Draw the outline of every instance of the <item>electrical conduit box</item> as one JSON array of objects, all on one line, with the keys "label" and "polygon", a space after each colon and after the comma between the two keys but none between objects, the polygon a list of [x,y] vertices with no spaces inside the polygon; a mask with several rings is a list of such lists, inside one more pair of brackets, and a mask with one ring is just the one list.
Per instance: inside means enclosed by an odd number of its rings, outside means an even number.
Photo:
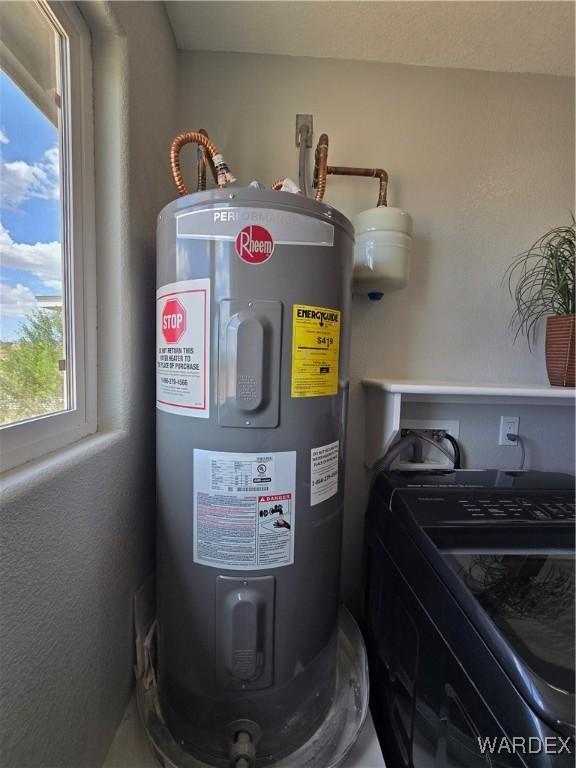
[{"label": "electrical conduit box", "polygon": [[[445,449],[450,455],[454,452],[446,440],[442,436],[447,433],[458,440],[459,436],[459,421],[446,419],[408,419],[400,418],[400,433],[402,437],[408,431],[412,431],[423,436],[422,443],[422,463],[411,462],[411,453],[409,449],[396,459],[391,468],[400,470],[445,469],[452,468],[453,462],[441,449]],[[433,441],[437,446],[432,445],[428,440]]]}]

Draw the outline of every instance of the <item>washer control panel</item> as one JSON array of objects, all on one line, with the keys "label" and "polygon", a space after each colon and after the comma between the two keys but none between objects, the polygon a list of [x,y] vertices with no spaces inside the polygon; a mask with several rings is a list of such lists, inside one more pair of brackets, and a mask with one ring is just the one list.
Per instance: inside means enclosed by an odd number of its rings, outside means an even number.
[{"label": "washer control panel", "polygon": [[449,524],[493,522],[520,523],[560,523],[569,524],[576,519],[575,503],[573,493],[560,491],[523,493],[495,491],[479,491],[464,493],[455,490],[447,492],[428,492],[428,489],[422,489],[410,498],[409,505],[420,524]]},{"label": "washer control panel", "polygon": [[510,498],[503,498],[494,494],[494,498],[480,498],[473,500],[466,498],[459,498],[457,502],[465,518],[493,518],[522,519],[526,520],[575,519],[576,515],[574,502],[570,502],[561,497],[546,501],[540,500],[536,501],[526,496],[521,496]]}]

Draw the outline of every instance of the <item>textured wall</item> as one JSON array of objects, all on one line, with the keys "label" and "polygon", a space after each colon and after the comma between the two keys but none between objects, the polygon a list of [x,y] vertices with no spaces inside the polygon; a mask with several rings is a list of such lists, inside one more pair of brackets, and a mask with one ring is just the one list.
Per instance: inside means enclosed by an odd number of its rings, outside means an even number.
[{"label": "textured wall", "polygon": [[[386,167],[391,175],[391,204],[405,207],[415,218],[415,242],[409,286],[374,305],[363,299],[354,299],[344,575],[344,593],[349,599],[358,585],[363,513],[368,485],[362,463],[364,409],[359,380],[365,376],[486,382],[546,382],[542,338],[531,355],[524,343],[513,344],[507,324],[513,306],[500,280],[511,259],[551,226],[567,222],[574,205],[574,80],[563,77],[492,73],[333,60],[240,54],[180,52],[178,130],[206,127],[242,183],[256,177],[267,183],[285,174],[297,177],[297,151],[294,146],[295,113],[313,113],[316,139],[321,131],[329,132],[332,164]],[[349,216],[376,204],[376,182],[329,177],[326,199]],[[553,467],[563,445],[573,439],[573,422],[567,418],[548,434],[545,466]],[[493,454],[474,450],[470,455],[483,464],[493,461]]]},{"label": "textured wall", "polygon": [[574,6],[567,2],[501,0],[488,6],[481,0],[456,3],[449,0],[429,2],[336,0],[327,4],[321,0],[310,0],[297,6],[290,0],[272,2],[224,0],[205,2],[167,2],[167,8],[178,45],[181,49],[309,56],[326,58],[400,63],[414,65],[574,76]]},{"label": "textured wall", "polygon": [[165,161],[174,126],[176,51],[163,6],[157,3],[85,4],[81,8],[92,29],[95,66],[99,408],[99,434],[55,455],[7,475],[0,521],[0,606],[2,617],[0,633],[0,765],[6,768],[95,768],[101,765],[129,697],[132,680],[132,595],[152,566],[154,519],[154,434],[153,305],[155,278],[155,220],[158,211],[173,195]]}]

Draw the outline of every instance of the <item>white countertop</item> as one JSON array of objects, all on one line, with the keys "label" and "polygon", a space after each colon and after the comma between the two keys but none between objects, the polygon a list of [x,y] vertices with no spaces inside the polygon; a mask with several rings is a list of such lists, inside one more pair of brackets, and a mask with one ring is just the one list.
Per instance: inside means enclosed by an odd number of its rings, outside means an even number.
[{"label": "white countertop", "polygon": [[[137,710],[135,700],[132,699],[121,722],[104,764],[103,768],[157,768],[157,764],[152,756]],[[380,749],[370,712],[359,738],[350,755],[342,768],[387,768]]]}]

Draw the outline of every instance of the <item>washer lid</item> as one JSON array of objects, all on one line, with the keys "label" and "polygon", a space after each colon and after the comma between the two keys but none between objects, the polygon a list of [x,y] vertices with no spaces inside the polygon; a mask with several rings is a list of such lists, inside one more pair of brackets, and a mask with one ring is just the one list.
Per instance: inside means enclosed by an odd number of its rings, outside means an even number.
[{"label": "washer lid", "polygon": [[574,591],[575,566],[573,552],[516,550],[508,551],[444,551],[443,556],[507,641],[517,656],[539,677],[558,690],[571,694],[575,691],[575,626]]}]

